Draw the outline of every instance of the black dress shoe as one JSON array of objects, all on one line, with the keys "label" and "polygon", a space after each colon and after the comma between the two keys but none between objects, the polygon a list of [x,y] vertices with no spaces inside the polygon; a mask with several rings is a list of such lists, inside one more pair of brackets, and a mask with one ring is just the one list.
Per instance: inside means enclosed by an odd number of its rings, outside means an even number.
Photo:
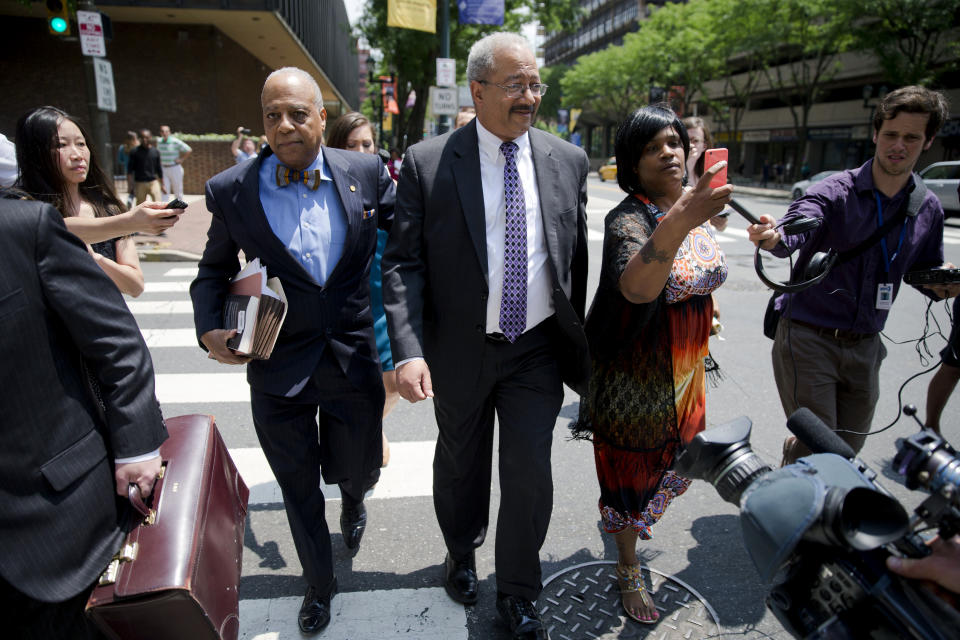
[{"label": "black dress shoe", "polygon": [[456,601],[463,604],[473,604],[477,602],[478,596],[478,580],[475,567],[475,555],[471,552],[467,557],[457,561],[448,553],[445,559],[445,579],[444,586],[449,596]]},{"label": "black dress shoe", "polygon": [[331,617],[330,600],[337,590],[337,584],[335,579],[333,585],[325,596],[320,596],[318,590],[312,586],[308,587],[298,615],[298,623],[300,630],[304,633],[316,633],[321,631],[329,624]]},{"label": "black dress shoe", "polygon": [[497,610],[510,628],[514,640],[549,640],[549,635],[533,603],[519,596],[498,594],[497,603]]},{"label": "black dress shoe", "polygon": [[364,502],[354,503],[346,499],[342,499],[341,504],[340,524],[345,546],[352,551],[358,549],[366,527],[367,521],[367,514]]}]

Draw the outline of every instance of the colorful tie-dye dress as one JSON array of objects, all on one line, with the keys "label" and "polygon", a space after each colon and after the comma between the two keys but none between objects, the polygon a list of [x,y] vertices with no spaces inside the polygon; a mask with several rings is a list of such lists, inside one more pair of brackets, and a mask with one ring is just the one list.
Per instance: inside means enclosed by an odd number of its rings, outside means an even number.
[{"label": "colorful tie-dye dress", "polygon": [[606,216],[602,269],[599,287],[586,322],[593,367],[588,393],[581,400],[579,417],[573,428],[575,436],[592,438],[601,494],[599,503],[604,530],[613,533],[632,527],[643,540],[651,537],[650,527],[659,520],[672,499],[685,491],[691,481],[670,471],[679,444],[688,442],[705,427],[705,366],[713,309],[710,293],[724,282],[727,272],[723,256],[708,224],[691,231],[677,255],[667,283],[657,300],[646,304],[631,304],[619,292],[618,281],[625,267],[650,236],[663,213],[643,199],[631,195]]}]

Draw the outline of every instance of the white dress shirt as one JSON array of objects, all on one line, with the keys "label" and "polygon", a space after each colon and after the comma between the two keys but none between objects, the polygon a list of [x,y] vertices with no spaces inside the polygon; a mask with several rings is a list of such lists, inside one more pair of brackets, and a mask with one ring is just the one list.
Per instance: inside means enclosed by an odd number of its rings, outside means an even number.
[{"label": "white dress shirt", "polygon": [[[499,321],[504,270],[505,225],[504,170],[506,160],[500,150],[502,140],[484,128],[477,119],[477,129],[484,208],[489,295],[487,300],[486,333],[502,332]],[[527,295],[526,330],[530,330],[554,313],[550,280],[547,264],[548,253],[536,179],[528,133],[513,140],[518,148],[514,158],[523,188],[526,213],[527,251]]]}]

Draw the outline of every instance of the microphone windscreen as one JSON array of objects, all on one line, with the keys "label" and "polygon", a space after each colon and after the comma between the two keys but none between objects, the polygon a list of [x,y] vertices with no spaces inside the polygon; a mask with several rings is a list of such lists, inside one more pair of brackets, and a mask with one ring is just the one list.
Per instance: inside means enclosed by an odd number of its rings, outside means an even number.
[{"label": "microphone windscreen", "polygon": [[806,446],[814,453],[833,453],[852,460],[856,455],[854,450],[828,426],[806,407],[801,407],[787,419],[787,427]]}]

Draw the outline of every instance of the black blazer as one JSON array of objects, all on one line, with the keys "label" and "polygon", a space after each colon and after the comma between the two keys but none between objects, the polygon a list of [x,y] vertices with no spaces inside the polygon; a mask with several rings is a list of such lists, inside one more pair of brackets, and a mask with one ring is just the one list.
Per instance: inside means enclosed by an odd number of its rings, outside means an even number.
[{"label": "black blazer", "polygon": [[[0,198],[0,333],[0,425],[0,576],[34,599],[53,602],[66,600],[90,585],[104,569],[124,536],[118,525],[122,512],[115,493],[113,458],[137,456],[157,449],[167,435],[154,393],[154,376],[150,354],[120,292],[90,257],[81,241],[67,230],[60,214],[48,204]],[[92,395],[84,365],[98,379],[105,408],[105,421]]]},{"label": "black blazer", "polygon": [[[406,152],[398,183],[397,217],[383,258],[384,296],[394,362],[423,355],[431,369],[432,382],[439,394],[469,391],[476,381],[485,342],[488,289],[485,220],[476,121],[472,121],[461,129],[411,146]],[[548,253],[557,333],[555,343],[563,381],[576,391],[586,388],[590,367],[587,345],[582,326],[585,305],[587,268],[586,183],[589,162],[584,150],[532,127],[529,133]]]},{"label": "black blazer", "polygon": [[248,261],[258,257],[271,275],[280,279],[288,301],[288,313],[270,359],[251,361],[247,366],[247,381],[257,390],[280,396],[314,372],[324,348],[329,345],[346,376],[359,388],[382,384],[378,356],[374,340],[369,290],[370,265],[376,244],[376,227],[389,229],[395,202],[395,187],[379,156],[323,147],[323,155],[347,214],[348,225],[343,254],[324,286],[317,283],[272,231],[260,201],[258,173],[263,160],[272,153],[267,147],[256,160],[239,164],[211,178],[206,185],[206,207],[213,215],[197,276],[190,288],[198,339],[209,330],[223,328],[222,311],[230,280],[239,270],[238,250],[242,250]]}]

